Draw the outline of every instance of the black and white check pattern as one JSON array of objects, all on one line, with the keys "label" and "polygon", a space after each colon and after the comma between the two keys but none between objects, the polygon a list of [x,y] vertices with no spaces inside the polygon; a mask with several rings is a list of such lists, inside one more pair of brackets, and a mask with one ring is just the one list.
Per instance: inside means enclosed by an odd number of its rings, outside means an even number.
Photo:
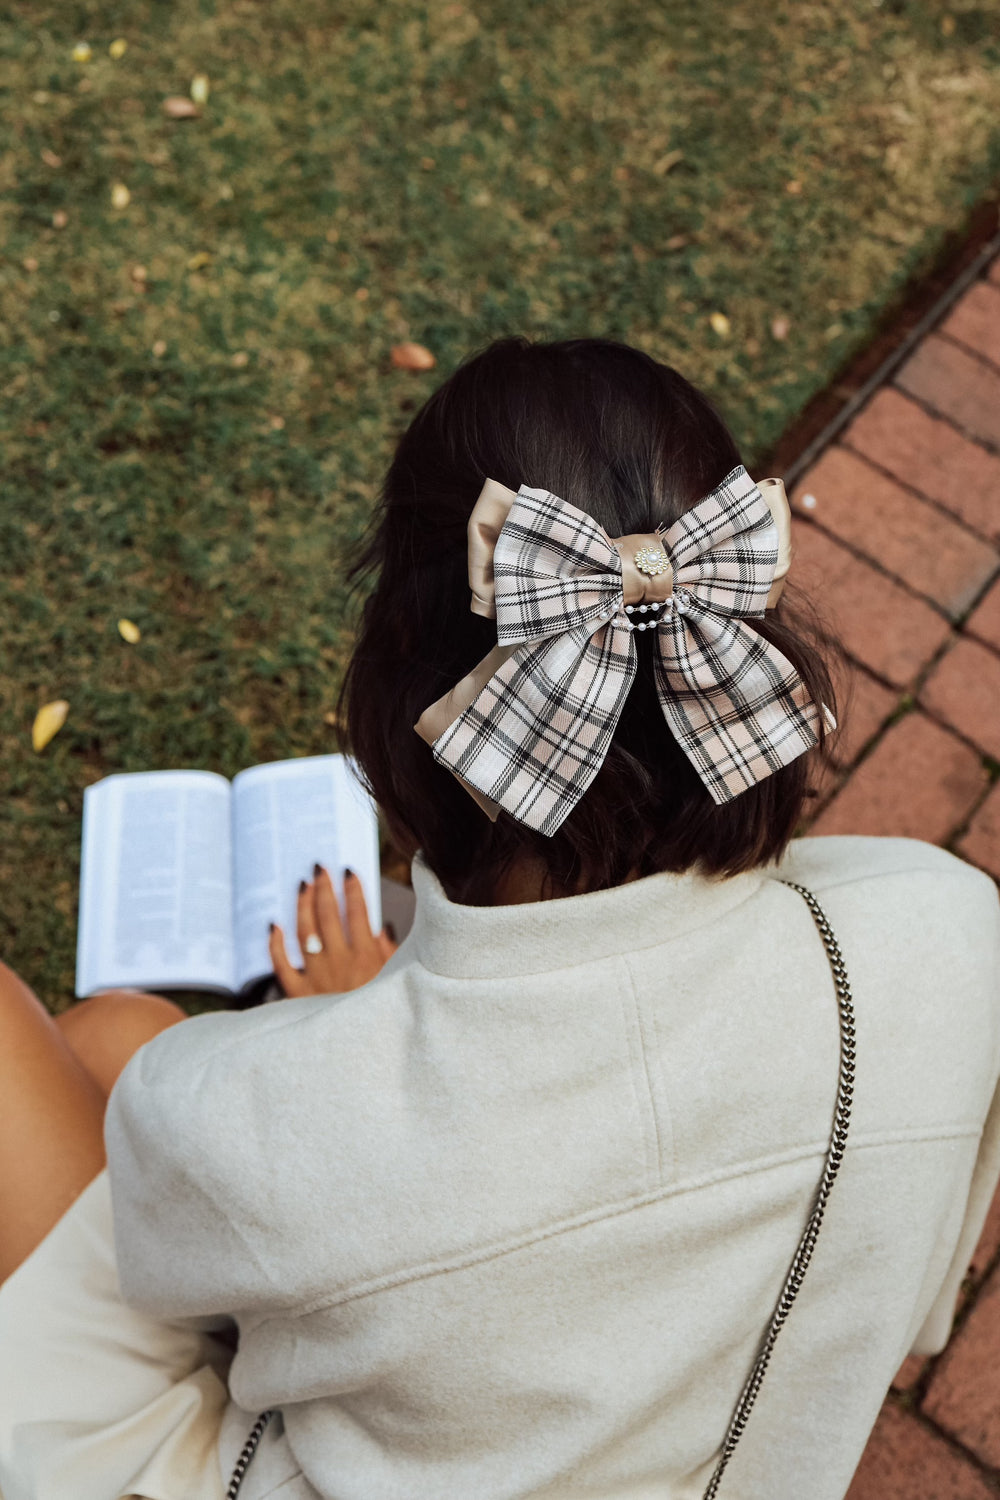
[{"label": "black and white check pattern", "polygon": [[[624,606],[621,560],[611,540],[594,519],[547,491],[522,486],[501,530],[494,553],[498,642],[516,648],[470,705],[433,743],[434,757],[520,822],[551,836],[586,791],[605,758],[637,665],[637,652]],[[777,529],[761,493],[741,464],[660,538],[674,569],[674,594],[657,628],[657,690],[667,722],[716,803],[728,801],[816,744],[819,712],[790,662],[741,620],[763,614],[777,563]]]}]

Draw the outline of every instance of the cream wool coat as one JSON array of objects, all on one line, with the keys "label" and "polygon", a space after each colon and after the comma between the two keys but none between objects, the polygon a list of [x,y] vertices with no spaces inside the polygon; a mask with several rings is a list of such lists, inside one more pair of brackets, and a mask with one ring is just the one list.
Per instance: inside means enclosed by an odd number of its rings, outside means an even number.
[{"label": "cream wool coat", "polygon": [[720,1489],[724,1500],[842,1500],[892,1376],[908,1351],[938,1352],[948,1339],[956,1297],[1000,1173],[1000,906],[991,880],[921,841],[837,837],[795,841],[782,865],[721,881],[666,874],[573,899],[495,909],[454,906],[418,858],[416,928],[380,976],[361,991],[201,1016],[156,1038],[128,1065],[109,1101],[107,1140],[118,1263],[125,1300],[155,1315],[204,1325],[231,1313],[240,1328],[219,1460],[227,1475],[256,1412],[274,1405],[284,1414],[247,1474],[242,1500],[528,1500],[694,1500],[702,1493],[812,1204],[829,1137],[839,1061],[839,1021],[828,961],[806,904],[779,876],[810,886],[826,910],[846,958],[857,1013],[857,1077],[849,1144],[803,1289],[779,1338],[761,1394]]}]

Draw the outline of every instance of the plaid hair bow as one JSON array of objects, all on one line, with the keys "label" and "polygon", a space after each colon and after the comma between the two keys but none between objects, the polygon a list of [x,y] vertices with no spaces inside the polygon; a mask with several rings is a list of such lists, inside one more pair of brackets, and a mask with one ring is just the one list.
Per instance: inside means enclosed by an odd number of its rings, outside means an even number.
[{"label": "plaid hair bow", "polygon": [[741,464],[665,532],[611,539],[594,519],[546,490],[522,486],[518,493],[487,479],[469,523],[469,567],[473,612],[497,617],[497,647],[465,678],[421,715],[415,729],[493,819],[501,809],[531,828],[552,836],[582,796],[603,763],[637,667],[635,630],[656,630],[655,674],[658,697],[668,725],[716,804],[730,800],[817,744],[819,714],[793,664],[742,619],[762,615],[781,591],[789,559],[789,508],[781,480],[753,481]]}]

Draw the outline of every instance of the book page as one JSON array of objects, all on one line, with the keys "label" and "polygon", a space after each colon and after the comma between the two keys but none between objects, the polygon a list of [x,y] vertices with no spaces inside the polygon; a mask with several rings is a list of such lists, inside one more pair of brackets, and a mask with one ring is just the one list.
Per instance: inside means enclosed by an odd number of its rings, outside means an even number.
[{"label": "book page", "polygon": [[81,997],[103,988],[118,986],[234,989],[230,785],[224,777],[197,769],[114,774],[87,788],[84,794],[83,841],[76,984]]},{"label": "book page", "polygon": [[355,781],[343,755],[325,755],[270,763],[241,771],[233,780],[234,877],[237,987],[241,987],[272,971],[268,945],[268,925],[273,920],[282,927],[287,954],[295,967],[304,965],[297,938],[297,888],[301,879],[312,880],[314,862],[326,865],[341,903],[344,868],[351,868],[360,876],[374,931],[381,928],[380,884],[377,819],[370,799]]}]

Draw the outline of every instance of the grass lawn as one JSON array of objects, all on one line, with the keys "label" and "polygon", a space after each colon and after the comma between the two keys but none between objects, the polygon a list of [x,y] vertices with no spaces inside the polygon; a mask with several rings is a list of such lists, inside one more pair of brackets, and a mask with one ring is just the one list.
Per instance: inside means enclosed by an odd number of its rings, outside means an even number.
[{"label": "grass lawn", "polygon": [[[342,561],[365,524],[396,435],[412,410],[465,353],[502,333],[621,336],[672,363],[718,398],[751,464],[870,333],[875,318],[1000,172],[1000,6],[856,0],[714,0],[436,3],[276,0],[137,0],[129,6],[24,0],[4,7],[0,44],[3,121],[0,304],[4,486],[0,520],[0,953],[59,1011],[72,997],[82,788],[109,772],[189,765],[231,774],[256,761],[335,749],[329,716],[353,628]],[[38,705],[59,697],[72,704],[65,727],[40,755],[29,735]],[[430,347],[439,364],[429,375],[392,369],[390,346],[408,338]],[[211,89],[197,119],[168,119],[161,106],[204,73]],[[122,615],[142,629],[136,645],[118,635]]]}]

